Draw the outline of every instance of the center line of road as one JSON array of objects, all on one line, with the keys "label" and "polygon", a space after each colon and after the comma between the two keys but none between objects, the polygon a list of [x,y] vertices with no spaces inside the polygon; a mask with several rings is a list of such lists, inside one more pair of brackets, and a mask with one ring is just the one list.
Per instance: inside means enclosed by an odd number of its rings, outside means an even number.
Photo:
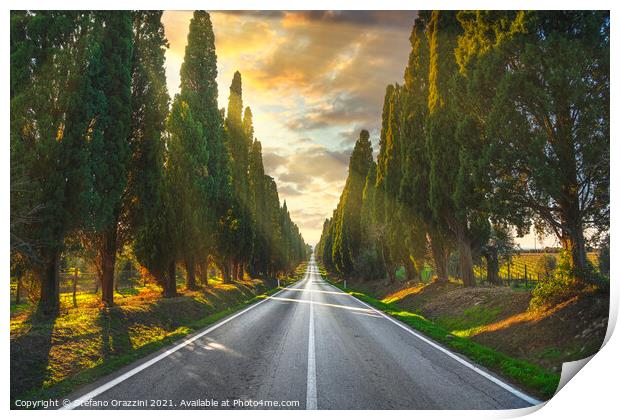
[{"label": "center line of road", "polygon": [[[311,297],[310,300],[309,323],[308,355],[307,374],[307,391],[306,410],[316,410],[317,408],[316,370],[315,347],[314,314],[313,295],[310,293]],[[309,277],[309,284],[311,288],[312,282],[311,277]]]}]

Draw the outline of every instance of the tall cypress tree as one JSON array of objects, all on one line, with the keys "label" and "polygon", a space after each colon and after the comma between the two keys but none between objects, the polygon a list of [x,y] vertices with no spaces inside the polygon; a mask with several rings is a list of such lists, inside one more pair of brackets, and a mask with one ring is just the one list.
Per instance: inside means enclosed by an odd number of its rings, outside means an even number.
[{"label": "tall cypress tree", "polygon": [[361,233],[360,250],[355,262],[355,271],[357,276],[364,279],[374,279],[383,277],[385,275],[383,261],[379,254],[380,244],[378,244],[374,211],[375,202],[377,166],[375,162],[372,161],[367,174],[362,195],[362,201],[360,213],[360,223]]},{"label": "tall cypress tree", "polygon": [[405,227],[405,239],[419,275],[422,269],[426,252],[427,236],[439,281],[447,281],[448,276],[447,269],[446,228],[442,222],[435,219],[430,207],[429,192],[429,177],[430,169],[425,126],[428,114],[429,48],[425,32],[427,22],[430,17],[429,12],[421,12],[414,24],[410,38],[411,50],[407,66],[405,70],[402,96],[403,106],[401,135],[402,139],[402,179],[399,193],[400,209],[400,218]]},{"label": "tall cypress tree", "polygon": [[251,270],[255,275],[260,274],[266,275],[268,270],[268,263],[270,256],[268,247],[269,227],[267,216],[265,173],[262,158],[262,147],[260,141],[256,140],[253,143],[249,160],[249,178],[252,197],[252,215],[254,223],[251,263]]},{"label": "tall cypress tree", "polygon": [[461,276],[465,286],[475,286],[473,271],[472,240],[472,217],[476,217],[475,211],[467,205],[472,201],[457,200],[465,197],[461,192],[469,188],[463,184],[467,181],[464,176],[472,170],[470,156],[461,146],[457,132],[458,116],[457,106],[455,102],[456,92],[455,80],[458,70],[454,53],[457,43],[457,38],[462,31],[454,12],[433,11],[428,23],[427,34],[429,45],[429,90],[428,103],[429,111],[427,123],[427,145],[430,164],[429,181],[430,207],[438,224],[445,223],[455,237],[458,249]]},{"label": "tall cypress tree", "polygon": [[267,265],[267,275],[272,278],[276,277],[281,260],[278,245],[281,241],[282,235],[280,224],[280,211],[279,198],[276,184],[272,176],[264,175],[265,193],[265,222],[267,237],[268,260]]},{"label": "tall cypress tree", "polygon": [[99,61],[94,82],[102,99],[101,108],[92,129],[92,138],[90,142],[94,198],[92,202],[92,234],[88,233],[87,240],[95,252],[99,278],[102,288],[102,302],[107,305],[113,305],[114,273],[118,240],[117,229],[121,211],[122,197],[127,181],[127,167],[130,155],[130,151],[128,138],[131,130],[131,77],[133,37],[131,12],[100,12],[103,25]]},{"label": "tall cypress tree", "polygon": [[346,276],[353,274],[354,262],[359,253],[361,241],[361,218],[362,196],[368,171],[373,161],[371,144],[368,131],[362,130],[352,152],[349,163],[348,174],[344,189],[341,196],[340,211],[335,244],[335,251],[339,257],[337,268]]},{"label": "tall cypress tree", "polygon": [[166,207],[164,185],[164,132],[169,100],[166,84],[165,67],[165,50],[168,46],[161,21],[162,11],[133,11],[134,44],[132,66],[132,116],[129,142],[131,155],[128,168],[128,182],[123,202],[122,223],[123,229],[119,233],[126,241],[133,240],[133,248],[139,262],[147,268],[160,284],[164,284],[170,256],[174,253],[171,250],[172,243],[167,234]]},{"label": "tall cypress tree", "polygon": [[[190,26],[184,60],[181,69],[181,97],[188,105],[195,120],[201,124],[208,157],[205,167],[208,174],[206,193],[200,210],[203,228],[203,237],[205,241],[204,246],[197,245],[197,249],[200,253],[200,258],[206,258],[208,253],[214,254],[228,279],[230,271],[230,255],[232,248],[227,235],[234,220],[230,215],[232,196],[230,157],[224,142],[222,114],[218,108],[217,65],[217,58],[215,48],[215,39],[209,14],[204,11],[195,11]],[[192,266],[197,255],[191,255],[188,264]]]},{"label": "tall cypress tree", "polygon": [[[168,152],[166,175],[166,194],[171,201],[165,203],[169,207],[174,225],[174,231],[170,240],[172,257],[168,263],[168,283],[173,284],[175,276],[175,259],[185,261],[188,275],[188,288],[192,289],[196,287],[193,269],[195,259],[205,232],[203,207],[208,185],[207,180],[209,175],[205,169],[208,158],[207,146],[204,141],[203,125],[196,119],[189,104],[183,100],[181,95],[177,95],[173,102],[167,124],[169,136],[167,144]],[[174,292],[170,290],[166,293],[170,295]]]},{"label": "tall cypress tree", "polygon": [[40,287],[39,311],[46,315],[56,314],[59,306],[59,256],[63,249],[66,235],[80,227],[84,216],[85,204],[89,202],[89,182],[88,147],[85,137],[94,116],[94,105],[88,102],[92,89],[92,58],[96,49],[93,14],[89,12],[37,11],[37,12],[11,12],[11,127],[10,131],[11,173],[11,250],[18,252],[33,270]]},{"label": "tall cypress tree", "polygon": [[378,155],[375,200],[375,219],[379,241],[381,245],[381,254],[387,275],[390,282],[394,282],[397,263],[402,262],[401,255],[401,250],[396,248],[402,244],[402,240],[394,237],[399,235],[398,220],[393,217],[397,214],[401,172],[400,163],[400,104],[401,89],[399,85],[387,85],[384,102],[380,140],[380,150]]},{"label": "tall cypress tree", "polygon": [[248,141],[248,132],[253,132],[250,113],[247,121],[241,116],[243,107],[241,73],[235,72],[231,85],[225,126],[226,130],[226,141],[231,158],[231,171],[234,197],[233,204],[233,216],[235,220],[234,230],[231,232],[230,239],[236,246],[233,252],[233,278],[242,279],[244,269],[251,254],[252,238],[252,227],[248,173],[249,147],[252,143]]}]

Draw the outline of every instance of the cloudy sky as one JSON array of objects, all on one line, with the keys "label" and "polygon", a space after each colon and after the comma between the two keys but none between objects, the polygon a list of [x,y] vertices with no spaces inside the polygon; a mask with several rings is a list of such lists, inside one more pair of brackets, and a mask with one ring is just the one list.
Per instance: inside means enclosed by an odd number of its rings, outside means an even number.
[{"label": "cloudy sky", "polygon": [[[383,98],[386,84],[402,81],[410,47],[408,39],[416,15],[415,11],[295,12],[212,12],[218,59],[219,104],[226,107],[229,86],[235,71],[240,71],[242,76],[244,105],[249,105],[253,112],[256,137],[262,142],[265,171],[276,179],[281,200],[285,199],[294,221],[298,224],[306,241],[314,245],[319,239],[324,219],[330,216],[337,203],[346,178],[349,155],[362,127],[369,130],[376,156]],[[180,72],[192,11],[168,11],[162,16],[170,46],[166,56],[168,86],[171,96],[179,91]],[[524,245],[531,247],[534,241],[531,237]]]},{"label": "cloudy sky", "polygon": [[[408,39],[416,12],[212,12],[218,59],[219,106],[226,106],[230,82],[236,69],[242,73],[244,105],[249,105],[253,112],[256,137],[262,142],[266,172],[276,179],[281,199],[286,199],[293,220],[298,224],[307,242],[313,244],[318,241],[324,219],[329,216],[336,205],[346,178],[349,155],[361,128],[369,129],[376,150],[385,85],[401,80],[410,48]],[[167,54],[167,75],[169,92],[173,95],[178,92],[180,70],[192,11],[166,11],[163,19],[170,48]]]}]

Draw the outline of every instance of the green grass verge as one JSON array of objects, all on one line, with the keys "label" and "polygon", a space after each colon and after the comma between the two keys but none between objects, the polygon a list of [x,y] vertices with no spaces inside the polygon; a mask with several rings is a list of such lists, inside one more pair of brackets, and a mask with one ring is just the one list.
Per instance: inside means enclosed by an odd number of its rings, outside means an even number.
[{"label": "green grass verge", "polygon": [[[98,365],[80,372],[75,375],[49,386],[27,392],[15,399],[30,400],[39,400],[59,398],[64,396],[84,385],[91,383],[100,378],[132,363],[148,355],[174,343],[190,334],[205,328],[230,315],[275,293],[284,287],[271,289],[226,309],[203,318],[189,322],[178,328],[178,332],[168,335],[160,340],[149,343],[138,348],[129,350],[125,354],[110,356]],[[289,278],[284,281],[284,286],[299,279]],[[11,401],[12,407],[15,401]]]},{"label": "green grass verge", "polygon": [[467,357],[471,360],[490,369],[541,398],[548,399],[554,395],[560,380],[560,375],[551,372],[541,367],[509,356],[501,352],[474,342],[467,338],[456,336],[440,326],[418,314],[406,311],[393,304],[384,302],[375,298],[348,288],[344,289],[340,284],[332,282],[324,275],[326,281],[347,293],[397,319],[401,321],[430,338]]}]

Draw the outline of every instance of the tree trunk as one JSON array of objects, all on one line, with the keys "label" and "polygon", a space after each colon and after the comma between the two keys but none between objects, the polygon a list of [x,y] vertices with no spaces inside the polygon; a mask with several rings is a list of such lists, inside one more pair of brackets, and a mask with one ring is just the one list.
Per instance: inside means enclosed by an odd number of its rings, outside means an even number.
[{"label": "tree trunk", "polygon": [[114,302],[114,272],[116,256],[116,228],[110,229],[104,235],[102,247],[100,251],[101,277],[102,303],[106,306],[113,306]]},{"label": "tree trunk", "polygon": [[198,271],[200,282],[204,287],[208,287],[208,277],[209,279],[208,270],[208,265],[206,262],[202,262],[197,265],[198,267]]},{"label": "tree trunk", "polygon": [[387,270],[388,284],[394,284],[396,281],[396,272],[395,267],[391,266],[386,267]]},{"label": "tree trunk", "polygon": [[15,304],[19,304],[20,302],[20,298],[22,286],[22,277],[21,272],[20,274],[16,276],[16,291]]},{"label": "tree trunk", "polygon": [[388,278],[388,284],[393,284],[395,280],[395,271],[394,269],[388,260],[386,253],[384,241],[380,238],[378,245],[380,249],[381,259],[383,266],[385,272]]},{"label": "tree trunk", "polygon": [[459,250],[459,260],[462,280],[465,287],[474,287],[476,284],[473,271],[473,261],[470,241],[467,237],[464,228],[460,227],[457,231],[457,239]]},{"label": "tree trunk", "polygon": [[443,241],[437,232],[433,232],[429,233],[432,256],[435,263],[435,268],[437,275],[437,281],[443,283],[448,282],[448,278],[447,255],[444,245]]},{"label": "tree trunk", "polygon": [[232,283],[231,276],[231,263],[228,259],[224,259],[221,269],[222,273],[222,280],[224,284],[228,284]]},{"label": "tree trunk", "polygon": [[572,227],[564,231],[562,241],[562,245],[569,253],[570,261],[570,265],[574,275],[575,283],[582,285],[588,284],[592,282],[592,280],[588,274],[587,265],[587,257],[584,237],[583,232],[578,223],[572,223]]},{"label": "tree trunk", "polygon": [[485,254],[485,258],[487,262],[487,282],[494,285],[498,286],[500,285],[499,272],[499,262],[498,258],[497,251],[493,250]]},{"label": "tree trunk", "polygon": [[185,263],[187,274],[187,281],[186,286],[188,290],[196,290],[197,288],[196,282],[195,265],[194,259],[192,257],[188,257],[185,261]]},{"label": "tree trunk", "polygon": [[235,262],[232,263],[232,280],[234,281],[238,280],[239,263],[235,261]]},{"label": "tree trunk", "polygon": [[53,316],[58,313],[60,304],[59,295],[59,252],[52,251],[45,262],[43,266],[36,271],[40,287],[40,298],[38,306],[38,312],[45,316]]},{"label": "tree trunk", "polygon": [[165,281],[163,289],[163,297],[168,298],[177,296],[176,275],[176,261],[173,260],[169,263],[168,268],[168,274]]},{"label": "tree trunk", "polygon": [[419,282],[419,273],[414,263],[411,258],[408,256],[404,258],[403,264],[405,269],[406,275],[407,280],[418,280]]}]

